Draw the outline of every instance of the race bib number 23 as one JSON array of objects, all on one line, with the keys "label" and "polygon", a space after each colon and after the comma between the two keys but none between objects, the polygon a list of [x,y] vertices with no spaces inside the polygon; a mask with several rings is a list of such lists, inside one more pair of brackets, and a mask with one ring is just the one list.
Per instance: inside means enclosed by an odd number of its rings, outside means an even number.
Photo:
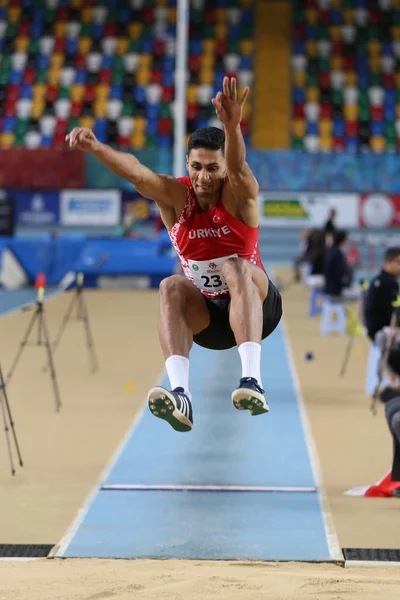
[{"label": "race bib number 23", "polygon": [[203,261],[196,261],[190,260],[188,261],[192,278],[194,283],[200,290],[208,292],[224,292],[228,291],[227,285],[222,273],[222,266],[227,259],[232,258],[237,258],[237,253],[229,256]]}]

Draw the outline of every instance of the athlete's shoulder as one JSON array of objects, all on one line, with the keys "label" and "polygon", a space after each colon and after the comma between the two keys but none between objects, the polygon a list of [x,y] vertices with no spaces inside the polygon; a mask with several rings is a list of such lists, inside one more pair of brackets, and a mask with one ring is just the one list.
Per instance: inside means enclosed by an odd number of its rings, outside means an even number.
[{"label": "athlete's shoulder", "polygon": [[189,176],[185,176],[183,177],[178,177],[177,180],[181,182],[189,189],[193,189],[192,186],[191,181]]}]

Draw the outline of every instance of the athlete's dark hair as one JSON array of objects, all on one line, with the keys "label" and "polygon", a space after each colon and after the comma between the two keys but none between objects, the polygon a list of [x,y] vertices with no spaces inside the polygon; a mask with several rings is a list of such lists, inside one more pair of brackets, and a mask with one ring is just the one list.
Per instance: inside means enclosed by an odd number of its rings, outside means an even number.
[{"label": "athlete's dark hair", "polygon": [[400,256],[400,247],[389,247],[386,251],[384,255],[384,259],[385,263],[386,261],[390,262],[395,260],[396,259]]},{"label": "athlete's dark hair", "polygon": [[225,136],[224,131],[218,128],[214,127],[207,127],[198,129],[190,136],[188,144],[188,155],[192,149],[204,148],[214,150],[221,150],[224,154]]}]

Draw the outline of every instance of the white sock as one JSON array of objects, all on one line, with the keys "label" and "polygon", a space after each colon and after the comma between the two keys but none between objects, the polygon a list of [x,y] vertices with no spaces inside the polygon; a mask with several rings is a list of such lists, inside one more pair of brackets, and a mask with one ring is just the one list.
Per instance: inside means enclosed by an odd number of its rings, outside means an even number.
[{"label": "white sock", "polygon": [[259,343],[251,342],[246,342],[241,344],[238,348],[241,360],[242,368],[242,377],[251,377],[255,378],[262,389],[262,384],[260,372],[261,350],[261,346]]},{"label": "white sock", "polygon": [[167,372],[170,382],[172,390],[178,387],[182,387],[191,400],[191,395],[189,391],[189,359],[183,356],[177,355],[172,355],[166,360],[165,364]]}]

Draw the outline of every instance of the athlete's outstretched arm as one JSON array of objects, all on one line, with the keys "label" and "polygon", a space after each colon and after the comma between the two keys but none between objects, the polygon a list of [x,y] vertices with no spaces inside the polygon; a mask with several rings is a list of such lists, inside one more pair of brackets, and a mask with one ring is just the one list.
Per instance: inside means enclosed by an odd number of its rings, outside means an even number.
[{"label": "athlete's outstretched arm", "polygon": [[249,88],[246,87],[240,99],[237,96],[237,92],[236,79],[225,77],[223,83],[223,92],[219,92],[212,102],[216,110],[216,114],[224,126],[226,139],[225,144],[225,157],[229,179],[234,196],[242,206],[252,206],[257,207],[258,184],[249,166],[246,161],[246,148],[240,126],[242,115],[243,106],[249,93]]},{"label": "athlete's outstretched arm", "polygon": [[166,205],[173,206],[182,195],[185,196],[185,188],[182,183],[173,177],[166,175],[156,174],[141,163],[132,154],[118,151],[105,144],[99,142],[93,132],[87,128],[75,128],[66,136],[66,140],[71,148],[77,148],[83,151],[90,152],[101,162],[117,175],[131,182],[143,196]]}]

